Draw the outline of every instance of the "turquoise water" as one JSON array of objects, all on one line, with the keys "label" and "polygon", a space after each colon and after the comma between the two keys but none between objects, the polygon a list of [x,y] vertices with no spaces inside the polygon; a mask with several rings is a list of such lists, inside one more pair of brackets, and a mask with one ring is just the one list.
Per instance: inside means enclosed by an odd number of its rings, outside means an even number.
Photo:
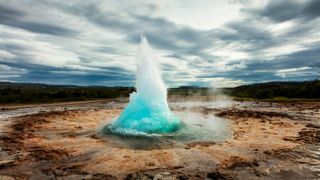
[{"label": "turquoise water", "polygon": [[116,121],[106,127],[107,128],[114,132],[125,134],[142,134],[163,133],[167,133],[177,131],[180,127],[180,121],[170,110],[167,101],[167,89],[162,79],[157,57],[154,54],[146,38],[142,36],[138,54],[136,59],[137,63],[136,84],[136,90],[138,91],[131,93],[129,103],[122,113],[116,120]]},{"label": "turquoise water", "polygon": [[150,100],[146,101],[145,99],[140,97],[138,93],[133,93],[135,94],[131,94],[130,101],[127,106],[120,115],[115,122],[112,123],[109,127],[112,131],[121,133],[125,134],[162,133],[167,133],[175,131],[179,129],[180,125],[180,121],[170,110],[168,106],[167,102],[160,99],[155,100],[154,98]]},{"label": "turquoise water", "polygon": [[[162,148],[168,146],[177,145],[186,143],[203,141],[210,142],[216,142],[221,141],[229,137],[229,133],[226,128],[228,123],[224,120],[217,117],[194,112],[190,109],[192,111],[176,111],[177,117],[170,109],[167,100],[167,89],[162,79],[157,58],[152,51],[145,37],[142,37],[138,55],[137,56],[136,92],[130,94],[129,103],[118,117],[111,123],[103,127],[101,135],[123,147],[138,148]],[[181,103],[184,106],[188,103]]]},{"label": "turquoise water", "polygon": [[130,132],[126,130],[122,131],[114,130],[112,127],[113,124],[110,124],[104,127],[99,133],[102,139],[106,138],[108,141],[108,143],[113,143],[114,146],[119,147],[137,149],[158,149],[176,147],[182,147],[186,144],[196,142],[214,142],[212,143],[221,142],[233,136],[228,127],[230,123],[226,120],[212,115],[205,115],[201,113],[194,112],[188,111],[180,111],[174,113],[182,120],[179,124],[179,128],[173,132],[159,133],[146,133],[134,131]]}]

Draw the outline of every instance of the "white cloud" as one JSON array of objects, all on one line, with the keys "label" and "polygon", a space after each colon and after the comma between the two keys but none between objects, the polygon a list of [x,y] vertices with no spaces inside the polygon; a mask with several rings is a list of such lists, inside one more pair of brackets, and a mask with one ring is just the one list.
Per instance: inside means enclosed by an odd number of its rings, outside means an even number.
[{"label": "white cloud", "polygon": [[248,83],[241,80],[236,80],[228,78],[222,77],[216,77],[214,78],[210,78],[208,81],[208,83],[211,85],[209,86],[214,88],[229,87],[234,87],[242,85]]},{"label": "white cloud", "polygon": [[154,3],[159,8],[152,14],[156,16],[164,17],[178,24],[181,24],[196,28],[197,29],[209,30],[213,28],[218,28],[224,25],[225,23],[236,20],[240,20],[243,16],[240,11],[242,4],[230,3],[227,1],[207,1],[209,0],[192,1],[176,0],[178,1],[164,0],[166,1],[161,1]]},{"label": "white cloud", "polygon": [[[59,72],[72,75],[84,75],[97,74],[108,71],[110,67],[120,68],[127,72],[135,72],[135,58],[138,45],[132,34],[142,31],[156,35],[150,38],[150,42],[160,49],[155,49],[164,70],[165,79],[169,80],[170,85],[180,85],[196,83],[217,86],[233,86],[241,84],[246,80],[236,80],[237,77],[231,78],[222,77],[216,78],[197,78],[203,74],[232,77],[232,71],[239,70],[245,70],[252,63],[263,60],[273,61],[318,45],[320,41],[320,19],[302,23],[294,19],[282,22],[273,22],[267,18],[250,15],[248,10],[262,11],[271,0],[264,1],[242,0],[229,0],[213,1],[209,0],[191,1],[178,0],[148,1],[143,0],[127,1],[123,0],[115,1],[90,0],[86,1],[60,1],[56,0],[48,1],[35,0],[33,1],[9,1],[0,5],[19,11],[23,15],[18,17],[12,16],[17,24],[0,24],[0,62],[10,63],[42,65],[54,68],[51,73]],[[275,70],[278,76],[284,77],[291,73],[302,71],[312,71],[313,69],[302,69],[298,68]],[[61,34],[56,34],[46,27],[57,28]],[[33,32],[35,24],[40,26]],[[64,31],[72,33],[63,36]],[[4,72],[14,71],[8,69]],[[142,21],[139,17],[146,18]],[[65,69],[60,71],[55,68]]]},{"label": "white cloud", "polygon": [[2,50],[0,50],[0,59],[12,59],[16,57],[15,55],[9,52]]},{"label": "white cloud", "polygon": [[0,64],[0,80],[3,81],[12,81],[8,79],[14,78],[18,78],[22,76],[23,74],[27,73],[27,70],[18,68],[11,67],[7,65]]},{"label": "white cloud", "polygon": [[[306,71],[312,69],[311,67],[301,67],[299,68],[295,68],[281,69],[277,71],[276,75],[284,78],[288,76],[297,75],[302,75],[306,73],[310,73],[311,72]],[[312,73],[313,74],[317,74],[317,72],[313,72],[315,73]]]}]

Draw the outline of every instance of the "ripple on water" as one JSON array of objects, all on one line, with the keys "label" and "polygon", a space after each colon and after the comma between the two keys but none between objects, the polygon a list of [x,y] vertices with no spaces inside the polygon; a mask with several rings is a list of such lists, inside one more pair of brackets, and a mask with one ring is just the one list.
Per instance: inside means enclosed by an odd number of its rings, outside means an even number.
[{"label": "ripple on water", "polygon": [[225,140],[231,137],[231,133],[228,128],[229,122],[228,120],[211,115],[205,115],[201,113],[195,112],[178,111],[174,113],[179,117],[182,122],[180,129],[176,131],[171,133],[155,134],[149,134],[142,132],[132,131],[124,129],[119,129],[115,131],[106,126],[101,130],[99,132],[99,137],[106,139],[114,145],[120,147],[136,149],[153,149],[157,148],[182,147],[186,144],[196,142],[220,142]]}]

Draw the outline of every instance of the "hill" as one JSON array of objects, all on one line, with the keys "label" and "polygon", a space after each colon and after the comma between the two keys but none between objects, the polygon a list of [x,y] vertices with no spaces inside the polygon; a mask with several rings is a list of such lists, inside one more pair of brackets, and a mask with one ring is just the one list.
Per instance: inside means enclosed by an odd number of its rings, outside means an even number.
[{"label": "hill", "polygon": [[[56,85],[54,85],[35,83],[22,83],[0,82],[0,104],[23,103],[39,103],[60,102],[73,101],[86,100],[103,99],[123,97],[128,97],[130,93],[134,91],[134,87],[117,87],[95,86]],[[246,85],[233,88],[225,88],[219,90],[227,95],[237,98],[269,99],[281,98],[316,99],[320,99],[320,80],[314,80],[316,81],[294,82],[274,82]],[[169,95],[175,95],[186,96],[195,95],[206,96],[211,95],[216,91],[212,91],[210,88],[190,86],[181,86],[181,87],[169,89]]]},{"label": "hill", "polygon": [[224,91],[227,94],[236,97],[246,98],[265,99],[271,99],[276,97],[289,98],[293,98],[316,99],[320,99],[320,80],[313,80],[315,81],[293,82],[273,82],[263,83],[248,85],[241,86],[233,88],[225,88]]},{"label": "hill", "polygon": [[53,85],[33,83],[18,83],[4,82],[0,82],[0,104],[15,103],[38,103],[59,102],[72,101],[87,100],[102,99],[122,97],[127,97],[134,89],[130,87],[115,87],[93,86],[85,86],[63,85]]}]

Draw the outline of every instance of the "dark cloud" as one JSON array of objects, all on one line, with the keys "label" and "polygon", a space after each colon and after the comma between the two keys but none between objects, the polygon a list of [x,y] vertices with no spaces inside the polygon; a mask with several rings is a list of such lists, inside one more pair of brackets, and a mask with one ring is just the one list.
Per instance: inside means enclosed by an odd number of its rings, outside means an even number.
[{"label": "dark cloud", "polygon": [[178,25],[164,18],[138,15],[132,12],[124,12],[131,17],[127,20],[119,14],[123,13],[122,11],[117,14],[110,12],[103,12],[98,8],[99,4],[86,4],[75,7],[59,7],[63,10],[68,13],[74,14],[85,18],[92,23],[107,29],[122,33],[126,36],[126,40],[131,43],[138,44],[140,40],[140,34],[146,35],[152,45],[157,48],[169,50],[173,50],[178,53],[193,55],[204,55],[203,50],[213,45],[214,41],[214,37],[211,31],[204,31],[196,30],[186,26]]},{"label": "dark cloud", "polygon": [[[263,60],[264,59],[254,61],[251,63],[247,64],[248,71],[257,70],[276,70],[292,68],[307,67],[314,67],[316,68],[320,62],[320,45],[319,47],[315,46],[317,47],[310,47],[310,49],[292,53],[284,56],[280,56],[273,60],[269,61]],[[319,77],[320,79],[320,75],[319,73]]]},{"label": "dark cloud", "polygon": [[23,29],[36,33],[40,33],[59,36],[73,36],[77,34],[78,33],[74,30],[69,29],[61,27],[56,25],[50,24],[50,22],[44,23],[35,22],[31,22],[27,20],[24,20],[24,16],[26,16],[26,14],[20,11],[10,8],[4,6],[0,4],[0,24],[1,24],[14,27]]},{"label": "dark cloud", "polygon": [[9,19],[15,19],[23,16],[24,14],[22,12],[0,5],[0,21],[7,21]]},{"label": "dark cloud", "polygon": [[93,73],[85,75],[81,75],[77,74],[77,75],[58,73],[47,73],[36,71],[31,71],[31,72],[23,76],[23,78],[19,78],[19,81],[24,82],[43,82],[57,84],[64,84],[85,85],[91,85],[112,86],[133,86],[134,82],[134,79],[132,78],[127,77],[115,76],[107,74],[97,74]]},{"label": "dark cloud", "polygon": [[261,26],[256,24],[250,19],[244,19],[246,20],[229,23],[225,26],[231,31],[226,31],[223,33],[215,35],[217,36],[217,37],[225,42],[230,43],[238,42],[240,44],[244,45],[244,47],[240,47],[237,49],[249,52],[260,50],[264,48],[272,46],[278,42],[270,31],[266,30],[265,27],[261,27]]},{"label": "dark cloud", "polygon": [[118,54],[119,52],[119,50],[117,48],[109,46],[102,46],[92,49],[97,52],[103,53],[114,54]]},{"label": "dark cloud", "polygon": [[299,72],[299,73],[290,74],[292,73],[284,73],[288,75],[282,76],[277,71],[270,69],[272,70],[264,70],[264,71],[243,69],[237,69],[226,72],[210,75],[209,74],[205,75],[200,75],[196,78],[203,79],[221,78],[221,77],[230,79],[241,80],[248,83],[266,82],[275,81],[301,81],[318,79],[320,78],[318,74],[314,73],[315,69],[300,71]]},{"label": "dark cloud", "polygon": [[222,35],[221,38],[224,40],[236,40],[248,42],[265,41],[270,41],[268,40],[272,39],[272,34],[269,32],[263,29],[263,27],[260,27],[250,22],[250,20],[245,20],[247,21],[233,22],[228,24],[227,27],[233,30],[232,33]]},{"label": "dark cloud", "polygon": [[271,0],[266,7],[260,10],[248,10],[251,14],[269,18],[270,19],[277,22],[281,22],[290,20],[294,19],[305,20],[311,20],[319,17],[320,15],[320,1],[318,0],[309,0],[305,2],[301,2],[294,0]]},{"label": "dark cloud", "polygon": [[168,64],[164,64],[161,66],[161,70],[164,71],[174,72],[176,70],[176,66],[175,66]]},{"label": "dark cloud", "polygon": [[165,55],[165,57],[173,58],[180,59],[180,60],[185,59],[184,57],[176,53],[172,53],[174,54]]},{"label": "dark cloud", "polygon": [[[25,63],[3,62],[0,61],[0,65],[4,65],[10,67],[14,70],[24,69],[28,69],[28,71],[23,71],[24,73],[18,77],[6,78],[6,80],[10,80],[20,82],[40,82],[58,84],[63,84],[86,85],[102,85],[111,86],[116,85],[129,86],[133,86],[135,76],[127,70],[117,67],[106,67],[100,71],[91,71],[79,70],[75,71],[74,69],[59,67],[46,66],[42,65]],[[12,72],[11,74],[20,74]]]},{"label": "dark cloud", "polygon": [[[285,56],[281,56],[274,60],[251,60],[251,62],[248,62],[244,68],[236,68],[230,71],[211,74],[210,73],[198,76],[196,78],[212,78],[223,77],[241,80],[248,82],[272,81],[279,80],[290,80],[295,81],[311,79],[320,79],[320,47],[314,47],[307,50],[296,52]],[[294,74],[287,73],[288,75],[283,77],[279,76],[279,71],[287,69],[298,69],[302,67],[307,67],[306,69],[302,69],[302,71],[292,72]],[[230,63],[226,65],[232,65],[236,63]]]},{"label": "dark cloud", "polygon": [[[30,31],[36,34],[48,34],[53,36],[41,36],[41,42],[49,42],[34,47],[23,44],[0,41],[0,49],[18,56],[11,60],[0,59],[0,64],[19,69],[27,69],[21,77],[11,77],[16,81],[29,81],[40,82],[103,85],[107,81],[113,85],[126,84],[132,85],[134,80],[133,72],[121,67],[108,67],[108,61],[125,61],[120,58],[127,51],[121,47],[116,47],[114,41],[120,41],[124,44],[135,45],[140,42],[140,32],[147,36],[152,46],[165,51],[174,62],[162,66],[167,81],[174,84],[175,78],[185,79],[187,83],[202,85],[211,78],[226,78],[248,82],[254,82],[280,80],[301,80],[319,78],[319,74],[320,58],[320,47],[319,42],[305,43],[317,34],[320,26],[315,23],[320,15],[320,0],[299,1],[289,0],[270,0],[266,6],[259,9],[253,9],[249,7],[243,8],[243,18],[222,25],[218,28],[203,30],[177,23],[166,16],[153,16],[151,11],[158,11],[158,6],[151,4],[146,5],[146,13],[138,12],[131,6],[114,10],[100,8],[100,1],[86,1],[72,5],[58,1],[44,1],[38,0],[29,4],[24,1],[8,3],[0,2],[0,23],[5,28],[9,26]],[[228,61],[227,57],[214,55],[214,53],[225,50],[232,53],[234,51],[249,54],[248,58],[235,59],[223,65],[230,67],[222,70],[215,66],[217,61]],[[76,61],[60,61],[61,67],[39,65],[35,62],[42,62],[41,57],[65,57],[71,59],[75,57]],[[272,31],[270,27],[289,20],[294,20],[298,24],[277,34]],[[112,37],[110,41],[104,39],[100,41],[97,37],[91,39],[87,37],[97,32],[94,30],[110,32],[121,36]],[[65,47],[62,41],[54,36],[59,36],[70,38],[76,38],[80,41],[89,42],[79,45],[73,44]],[[286,69],[298,69],[303,67],[309,67],[298,73],[292,73],[282,77],[277,72]],[[83,23],[79,27],[90,24],[90,29],[73,27],[68,23],[70,17],[77,25],[79,18]],[[40,11],[34,12],[26,7],[40,5],[51,12]],[[285,51],[287,45],[303,46],[303,51]],[[61,19],[61,26],[49,20],[55,17],[58,22],[60,13],[69,18]],[[70,64],[95,70],[90,71],[72,68]],[[285,49],[278,55],[268,48],[276,48]],[[13,35],[2,34],[0,38],[19,39]],[[100,67],[91,62],[98,61],[100,65],[105,60],[106,67]],[[100,54],[119,55],[113,59],[109,57],[104,57]],[[47,56],[40,53],[39,58],[37,54],[41,50],[50,52]],[[58,16],[50,17],[53,12],[59,12]],[[190,77],[197,78],[195,82],[189,81]],[[238,66],[241,61],[245,62],[245,66]],[[187,67],[176,68],[181,63]],[[55,53],[61,50],[64,52],[56,56]],[[179,72],[178,69],[185,69],[186,72]],[[87,48],[87,51],[82,54],[82,50]],[[266,55],[265,50],[271,54]],[[73,50],[77,47],[81,50]]]}]

